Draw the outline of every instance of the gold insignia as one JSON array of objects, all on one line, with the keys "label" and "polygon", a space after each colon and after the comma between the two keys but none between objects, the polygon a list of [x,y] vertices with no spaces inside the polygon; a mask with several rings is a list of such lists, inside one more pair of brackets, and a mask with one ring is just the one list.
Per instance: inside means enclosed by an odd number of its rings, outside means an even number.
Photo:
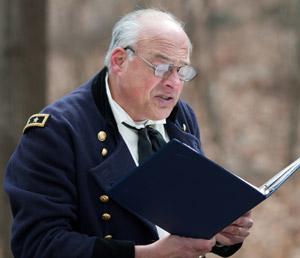
[{"label": "gold insignia", "polygon": [[23,132],[24,134],[27,129],[27,128],[34,127],[44,127],[50,115],[48,114],[33,114],[28,120],[23,130]]}]

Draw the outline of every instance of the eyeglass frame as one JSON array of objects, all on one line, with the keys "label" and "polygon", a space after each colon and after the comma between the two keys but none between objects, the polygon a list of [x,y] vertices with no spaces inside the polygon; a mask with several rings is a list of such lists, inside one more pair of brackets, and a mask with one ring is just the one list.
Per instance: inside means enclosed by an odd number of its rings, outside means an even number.
[{"label": "eyeglass frame", "polygon": [[[138,57],[146,64],[151,68],[153,69],[154,73],[155,76],[161,78],[165,77],[167,74],[171,74],[174,68],[175,68],[180,80],[186,82],[188,82],[194,79],[198,74],[197,70],[193,67],[188,65],[180,66],[176,66],[173,64],[162,63],[157,65],[153,64],[149,61],[143,57],[137,54],[135,50],[130,46],[128,46],[123,48],[125,51],[129,50],[135,55]],[[180,74],[180,70],[183,68],[188,68],[193,70],[190,71],[194,72],[193,77],[192,75],[191,79],[183,79]],[[164,65],[168,65],[168,69],[162,73],[158,68]]]}]

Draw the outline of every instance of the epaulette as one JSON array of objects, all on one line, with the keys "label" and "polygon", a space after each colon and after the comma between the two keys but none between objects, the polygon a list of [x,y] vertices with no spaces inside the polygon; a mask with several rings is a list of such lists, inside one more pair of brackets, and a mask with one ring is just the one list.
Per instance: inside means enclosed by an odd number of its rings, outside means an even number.
[{"label": "epaulette", "polygon": [[23,134],[28,128],[35,127],[44,127],[50,115],[48,114],[35,114],[31,116],[30,117],[27,122],[23,130]]}]

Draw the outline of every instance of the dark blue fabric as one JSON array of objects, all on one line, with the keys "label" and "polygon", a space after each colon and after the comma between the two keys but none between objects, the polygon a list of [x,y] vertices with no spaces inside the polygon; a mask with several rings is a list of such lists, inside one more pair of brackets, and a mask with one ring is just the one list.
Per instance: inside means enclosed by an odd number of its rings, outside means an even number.
[{"label": "dark blue fabric", "polygon": [[[135,216],[122,208],[112,201],[105,203],[99,202],[99,196],[105,194],[105,189],[128,173],[134,168],[135,164],[125,143],[119,134],[106,97],[104,80],[106,69],[71,93],[45,108],[41,113],[51,114],[44,128],[29,128],[21,139],[7,166],[4,187],[10,199],[14,219],[12,229],[12,250],[16,258],[31,258],[70,257],[75,258],[106,257],[109,251],[101,241],[106,234],[111,234],[114,240],[129,241],[120,248],[124,251],[127,247],[128,253],[132,252],[133,244],[150,244],[158,238],[155,228],[152,224]],[[193,112],[184,102],[179,102],[176,108],[168,120],[166,128],[170,138],[176,138],[186,143],[200,151],[199,130]],[[102,142],[97,139],[97,135],[100,130],[107,132],[107,139]],[[105,212],[111,213],[112,218],[108,221],[102,221],[101,214]],[[108,154],[104,156],[100,155],[103,148],[108,149]],[[182,130],[183,123],[185,123],[187,131]],[[110,257],[120,257],[112,252]],[[116,241],[114,247],[119,245]]]}]

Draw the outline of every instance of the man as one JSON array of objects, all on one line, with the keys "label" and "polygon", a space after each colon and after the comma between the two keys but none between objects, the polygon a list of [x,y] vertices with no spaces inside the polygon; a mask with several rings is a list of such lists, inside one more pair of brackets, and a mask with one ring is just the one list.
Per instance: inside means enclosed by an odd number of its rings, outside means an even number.
[{"label": "man", "polygon": [[92,79],[68,95],[47,107],[39,114],[33,115],[28,121],[24,129],[24,134],[8,165],[5,181],[5,188],[10,198],[14,219],[12,230],[12,249],[15,257],[22,258],[78,257],[97,258],[181,257],[186,258],[203,256],[211,251],[222,256],[229,256],[239,249],[242,243],[249,233],[252,223],[249,213],[244,215],[210,240],[186,238],[172,235],[127,211],[112,200],[105,191],[107,187],[128,173],[141,162],[138,134],[139,129],[149,125],[160,132],[166,142],[175,137],[201,152],[198,128],[194,113],[188,105],[179,99],[185,81],[191,80],[196,74],[194,69],[190,66],[191,44],[181,24],[171,14],[151,9],[146,9],[131,13],[122,18],[114,27],[111,44],[106,56],[104,69]]}]

